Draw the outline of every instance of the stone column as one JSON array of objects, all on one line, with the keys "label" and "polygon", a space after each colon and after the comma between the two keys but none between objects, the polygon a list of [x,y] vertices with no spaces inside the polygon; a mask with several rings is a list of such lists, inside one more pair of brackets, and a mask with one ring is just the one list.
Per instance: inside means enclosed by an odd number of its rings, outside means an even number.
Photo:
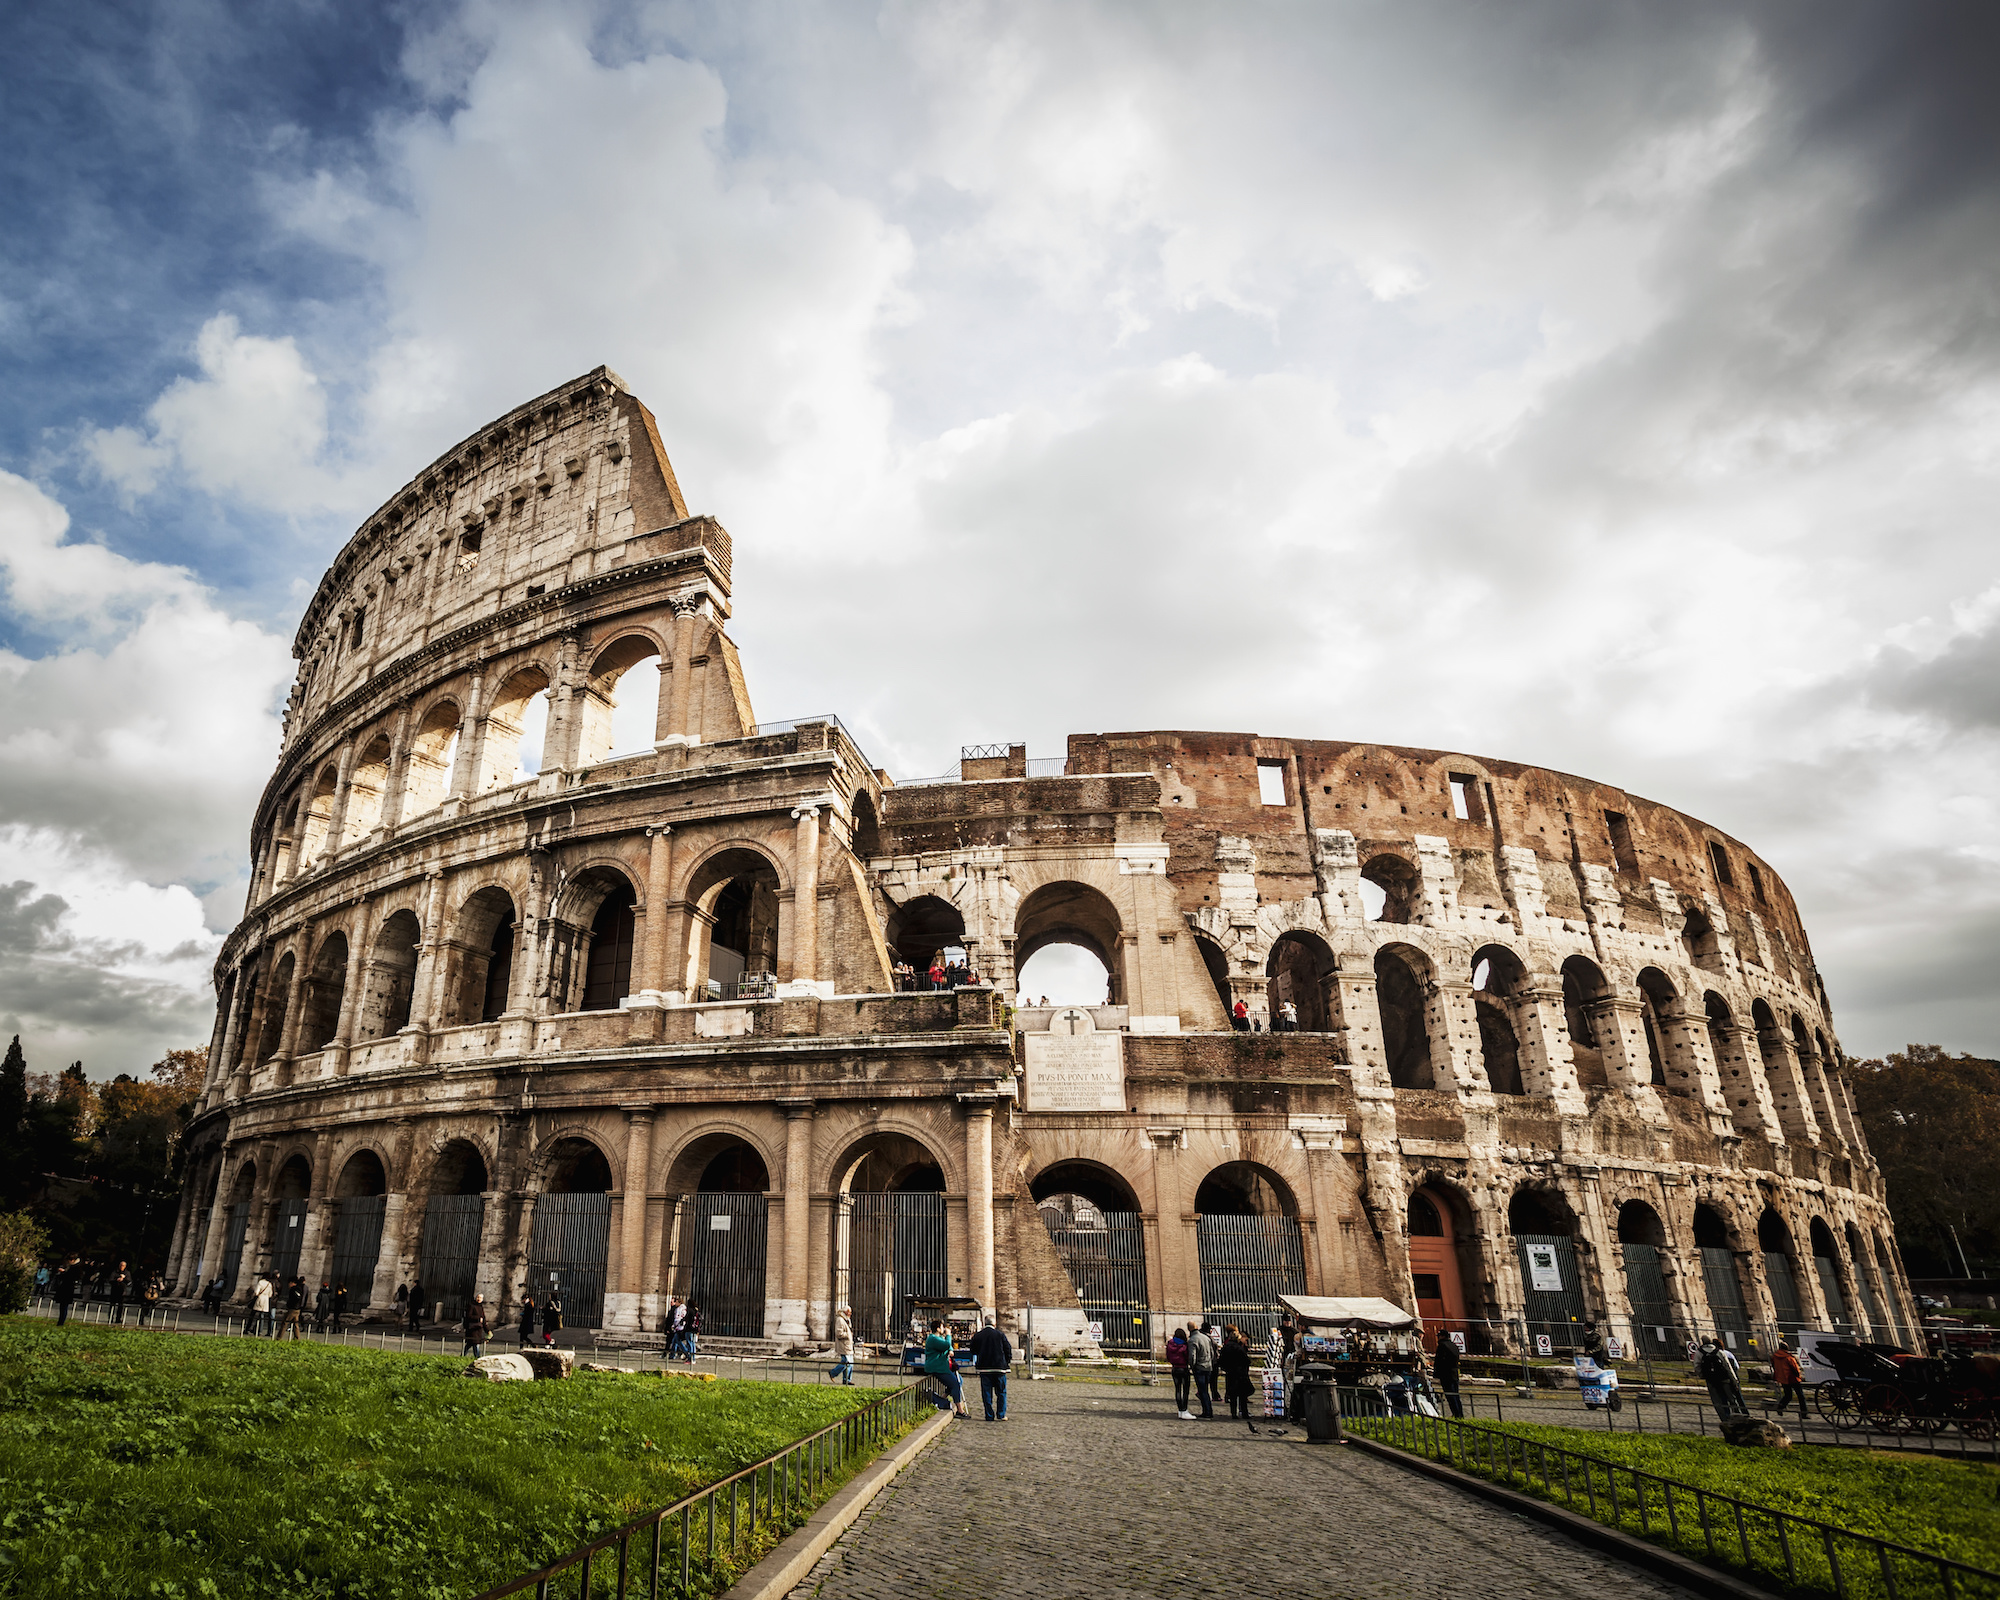
[{"label": "stone column", "polygon": [[[393,1122],[394,1135],[391,1172],[387,1176],[389,1188],[385,1197],[384,1218],[375,1276],[371,1289],[370,1307],[378,1310],[393,1305],[396,1287],[402,1280],[406,1258],[421,1239],[409,1240],[413,1219],[409,1192],[414,1166],[414,1120],[400,1117]],[[414,1218],[416,1229],[421,1230],[421,1209]]]},{"label": "stone column", "polygon": [[337,757],[337,782],[328,820],[326,844],[321,857],[327,861],[337,857],[347,843],[345,837],[346,819],[351,793],[353,772],[358,756],[357,741],[350,740],[340,748]]},{"label": "stone column", "polygon": [[1520,1048],[1520,1065],[1527,1094],[1551,1098],[1562,1112],[1581,1116],[1588,1107],[1577,1077],[1569,1039],[1560,976],[1530,976],[1525,979],[1512,1010]]},{"label": "stone column", "polygon": [[1771,1089],[1764,1070],[1761,1050],[1755,1031],[1734,1022],[1721,1030],[1724,1059],[1717,1063],[1717,1080],[1735,1127],[1742,1132],[1763,1137],[1773,1143],[1784,1141],[1773,1103]]},{"label": "stone column", "polygon": [[967,1293],[986,1310],[997,1310],[995,1295],[992,1151],[995,1095],[985,1094],[959,1095],[966,1114],[965,1157],[967,1172]]},{"label": "stone column", "polygon": [[1821,1135],[1805,1073],[1789,1038],[1782,1027],[1774,1026],[1767,1030],[1759,1030],[1757,1038],[1779,1123],[1790,1140],[1819,1144]]},{"label": "stone column", "polygon": [[365,894],[360,900],[350,921],[348,961],[334,1037],[323,1056],[323,1075],[346,1075],[355,1027],[367,986],[370,918]]},{"label": "stone column", "polygon": [[624,1106],[628,1124],[622,1191],[618,1292],[607,1296],[606,1325],[643,1333],[641,1310],[645,1255],[648,1180],[654,1112],[650,1105]]},{"label": "stone column", "polygon": [[302,941],[295,941],[293,949],[293,967],[285,1005],[283,1026],[277,1055],[288,1062],[296,1053],[296,1043],[300,1025],[301,995],[307,972],[307,952]]},{"label": "stone column", "polygon": [[298,1272],[306,1278],[309,1292],[317,1289],[317,1279],[324,1275],[327,1263],[322,1262],[322,1236],[327,1234],[331,1212],[329,1167],[332,1141],[332,1130],[323,1128],[316,1134],[309,1191],[309,1205],[303,1222]]},{"label": "stone column", "polygon": [[670,825],[660,824],[647,829],[650,845],[646,892],[646,941],[641,992],[657,994],[667,988],[670,950],[673,940],[668,909],[673,866],[672,830]]},{"label": "stone column", "polygon": [[806,1313],[810,1291],[809,1267],[810,1251],[811,1181],[814,1105],[812,1101],[779,1101],[787,1117],[783,1213],[784,1242],[782,1295],[777,1335],[780,1339],[807,1337]]},{"label": "stone column", "polygon": [[671,602],[675,615],[671,676],[667,685],[664,729],[656,717],[656,750],[694,742],[689,734],[693,643],[699,599],[685,596]]},{"label": "stone column", "polygon": [[1197,1315],[1201,1309],[1198,1250],[1181,1178],[1179,1156],[1186,1136],[1181,1126],[1148,1126],[1144,1131],[1152,1149],[1154,1190],[1158,1221],[1157,1238],[1162,1306],[1170,1319]]},{"label": "stone column", "polygon": [[390,758],[384,778],[385,787],[378,822],[378,832],[384,837],[394,833],[400,824],[407,791],[411,733],[411,700],[404,699],[398,702],[392,730]]},{"label": "stone column", "polygon": [[481,661],[472,672],[466,708],[461,718],[457,750],[446,799],[463,799],[472,794],[477,769],[475,764],[483,755],[485,711],[484,698],[485,664]]},{"label": "stone column", "polygon": [[435,1027],[437,975],[441,950],[440,909],[442,893],[442,869],[434,868],[428,872],[420,929],[420,939],[412,984],[411,1027],[427,1032]]},{"label": "stone column", "polygon": [[655,741],[656,749],[668,742],[672,730],[671,721],[673,692],[675,680],[674,659],[677,649],[670,649],[669,653],[661,657],[657,663],[658,683],[656,698],[656,718]]},{"label": "stone column", "polygon": [[267,1139],[259,1142],[256,1154],[256,1178],[247,1205],[247,1220],[242,1257],[238,1264],[237,1302],[246,1302],[250,1299],[255,1275],[268,1261],[268,1237],[271,1231],[271,1208],[277,1168],[275,1142]]},{"label": "stone column", "polygon": [[815,981],[818,973],[817,922],[819,832],[819,805],[813,804],[795,808],[792,813],[797,822],[794,855],[794,898],[791,946],[793,982]]},{"label": "stone column", "polygon": [[220,1275],[222,1271],[221,1257],[225,1243],[225,1230],[229,1199],[233,1146],[225,1141],[219,1154],[216,1187],[204,1228],[201,1247],[196,1263],[197,1276],[205,1283],[207,1277]]}]

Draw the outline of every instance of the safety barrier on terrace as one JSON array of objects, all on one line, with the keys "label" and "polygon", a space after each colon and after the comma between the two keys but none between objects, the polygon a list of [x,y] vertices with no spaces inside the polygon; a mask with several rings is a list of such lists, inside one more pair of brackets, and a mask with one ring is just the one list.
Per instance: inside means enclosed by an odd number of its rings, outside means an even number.
[{"label": "safety barrier on terrace", "polygon": [[2000,1574],[1923,1551],[1490,1427],[1442,1418],[1403,1416],[1347,1418],[1348,1431],[1454,1466],[1461,1471],[1563,1503],[1571,1510],[1712,1563],[1740,1567],[1764,1582],[1857,1600],[2000,1596]]},{"label": "safety barrier on terrace", "polygon": [[[864,1408],[734,1474],[595,1539],[549,1565],[483,1592],[476,1600],[494,1600],[532,1590],[536,1600],[571,1594],[581,1600],[604,1594],[619,1600],[717,1594],[734,1582],[744,1568],[798,1524],[849,1469],[904,1433],[932,1405],[915,1384],[898,1388]],[[615,1559],[615,1575],[603,1569]],[[721,1503],[726,1496],[726,1528]]]}]

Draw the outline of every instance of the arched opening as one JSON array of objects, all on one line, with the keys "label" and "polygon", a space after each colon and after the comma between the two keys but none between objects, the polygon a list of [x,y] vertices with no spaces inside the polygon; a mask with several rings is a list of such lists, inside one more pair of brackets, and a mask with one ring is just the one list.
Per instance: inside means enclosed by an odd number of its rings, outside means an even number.
[{"label": "arched opening", "polygon": [[1030,1186],[1041,1219],[1065,1267],[1087,1318],[1101,1323],[1105,1349],[1150,1350],[1143,1230],[1139,1204],[1130,1186],[1118,1175],[1094,1163],[1080,1160],[1055,1164],[1039,1173]]},{"label": "arched opening", "polygon": [[277,840],[271,880],[272,889],[285,882],[295,871],[299,839],[297,831],[299,804],[295,797],[284,811],[277,829]]},{"label": "arched opening", "polygon": [[321,1050],[336,1037],[343,1000],[349,956],[348,940],[343,932],[335,932],[321,942],[303,988],[301,1024],[298,1042],[301,1055]]},{"label": "arched opening", "polygon": [[629,635],[613,642],[597,655],[584,690],[577,698],[581,719],[578,744],[578,765],[588,766],[621,756],[653,751],[659,736],[659,701],[666,684],[658,646],[646,635]]},{"label": "arched opening", "polygon": [[[1014,957],[1017,993],[1047,993],[1055,1003],[1123,1005],[1127,999],[1122,965],[1122,923],[1112,902],[1099,891],[1084,884],[1064,881],[1044,885],[1031,892],[1016,909]],[[1053,946],[1069,946],[1093,958],[1105,973],[1105,991],[1101,1001],[1088,998],[1094,987],[1094,976],[1086,964],[1074,960],[1049,972],[1049,979],[1061,972],[1064,990],[1078,997],[1066,1002],[1058,998],[1057,987],[1034,988],[1042,979],[1042,968],[1031,976],[1027,966],[1040,951]]]},{"label": "arched opening", "polygon": [[1682,936],[1691,963],[1700,969],[1717,972],[1722,970],[1719,942],[1713,924],[1702,911],[1691,909],[1686,912]]},{"label": "arched opening", "polygon": [[934,986],[928,970],[935,963],[941,970],[952,964],[945,956],[946,950],[964,951],[964,922],[959,910],[941,897],[929,895],[916,897],[891,911],[887,930],[894,960],[910,969],[908,981],[919,990]]},{"label": "arched opening", "polygon": [[1236,1324],[1255,1345],[1263,1342],[1281,1313],[1278,1295],[1305,1293],[1303,1242],[1296,1201],[1290,1187],[1266,1167],[1240,1160],[1210,1170],[1196,1189],[1197,1243],[1204,1312],[1213,1321]]},{"label": "arched opening", "polygon": [[1823,1219],[1814,1216],[1809,1225],[1809,1244],[1812,1252],[1814,1269],[1829,1323],[1835,1331],[1844,1335],[1853,1332],[1847,1297],[1843,1292],[1838,1249],[1832,1232]]},{"label": "arched opening", "polygon": [[1376,996],[1381,1019],[1384,1057],[1392,1086],[1399,1088],[1426,1089],[1434,1087],[1431,1047],[1426,1020],[1427,998],[1421,981],[1428,978],[1427,965],[1414,971],[1404,947],[1385,947],[1375,954]]},{"label": "arched opening", "polygon": [[836,1168],[840,1193],[836,1242],[836,1299],[851,1308],[856,1337],[872,1344],[898,1337],[909,1327],[914,1299],[937,1299],[955,1291],[948,1260],[943,1170],[935,1155],[918,1140],[896,1133],[877,1133],[852,1145]]},{"label": "arched opening", "polygon": [[319,863],[333,841],[329,839],[334,801],[338,787],[338,770],[330,762],[317,774],[301,815],[298,856],[301,871],[309,870]]},{"label": "arched opening", "polygon": [[1365,920],[1396,924],[1409,924],[1415,920],[1415,912],[1421,903],[1419,874],[1409,862],[1394,854],[1381,854],[1370,859],[1361,869],[1361,890]]},{"label": "arched opening", "polygon": [[462,1317],[477,1284],[488,1175],[486,1160],[477,1146],[467,1139],[453,1139],[446,1143],[431,1165],[419,1254],[419,1276],[427,1298],[445,1318]]},{"label": "arched opening", "polygon": [[1671,982],[1658,968],[1648,967],[1639,973],[1637,982],[1641,997],[1642,1017],[1647,1043],[1651,1085],[1684,1094],[1689,1092],[1688,1074],[1684,1066],[1671,1075],[1668,1070],[1666,1046],[1666,1017],[1678,1015],[1678,994]]},{"label": "arched opening", "polygon": [[1705,1022],[1719,1085],[1729,1104],[1733,1122],[1740,1132],[1763,1132],[1754,1085],[1750,1078],[1750,1066],[1736,1032],[1733,1014],[1726,1001],[1714,991],[1707,991],[1703,1001]]},{"label": "arched opening", "polygon": [[427,710],[411,742],[405,781],[404,819],[414,818],[437,807],[448,795],[459,744],[461,716],[456,704],[443,700]]},{"label": "arched opening", "polygon": [[558,1296],[566,1328],[602,1327],[610,1212],[611,1171],[606,1156],[593,1142],[577,1136],[557,1140],[544,1157],[542,1186],[534,1207],[526,1288],[545,1306],[550,1295]]},{"label": "arched opening", "polygon": [[1525,1332],[1533,1349],[1535,1339],[1546,1336],[1554,1348],[1573,1348],[1579,1343],[1587,1315],[1576,1243],[1576,1221],[1572,1209],[1559,1191],[1540,1187],[1522,1187],[1510,1197],[1508,1216],[1519,1260],[1526,1323]]},{"label": "arched opening", "polygon": [[1481,1040],[1482,1059],[1490,1088],[1498,1094],[1520,1095],[1526,1093],[1520,1063],[1520,1046],[1514,1018],[1526,981],[1525,967],[1512,952],[1498,945],[1483,947],[1473,958],[1474,1007]]},{"label": "arched opening", "polygon": [[1664,1222],[1651,1204],[1631,1199],[1618,1208],[1617,1224],[1634,1339],[1643,1351],[1658,1359],[1680,1351],[1680,1342],[1673,1337],[1676,1319],[1666,1278],[1666,1232]]},{"label": "arched opening", "polygon": [[1787,1056],[1785,1038],[1775,1013],[1767,1002],[1760,998],[1753,1002],[1751,1020],[1756,1033],[1761,1066],[1780,1125],[1790,1139],[1804,1139],[1809,1135],[1807,1104],[1800,1076]]},{"label": "arched opening", "polygon": [[1430,1349],[1453,1333],[1470,1336],[1459,1254],[1461,1235],[1459,1208],[1456,1198],[1444,1190],[1426,1186],[1411,1193],[1407,1213],[1410,1264],[1415,1307]]},{"label": "arched opening", "polygon": [[1267,967],[1271,1028],[1284,1032],[1288,1026],[1284,1008],[1289,1004],[1296,1012],[1296,1031],[1315,1033],[1333,1032],[1333,1017],[1339,1008],[1335,987],[1336,962],[1330,947],[1316,934],[1293,932],[1283,935],[1273,944]]},{"label": "arched opening", "polygon": [[1858,1296],[1866,1312],[1873,1339],[1879,1342],[1893,1342],[1896,1333],[1885,1314],[1883,1298],[1876,1284],[1869,1250],[1858,1228],[1851,1220],[1844,1228],[1852,1277]]},{"label": "arched opening", "polygon": [[393,1036],[410,1023],[415,971],[421,932],[415,912],[403,908],[389,916],[378,931],[366,970],[366,993],[363,999],[359,1036],[365,1040]]},{"label": "arched opening", "polygon": [[857,790],[851,800],[852,831],[850,848],[855,856],[865,861],[883,854],[877,809],[870,795],[864,790]]},{"label": "arched opening", "polygon": [[1790,1338],[1805,1324],[1792,1258],[1792,1239],[1788,1228],[1776,1210],[1768,1205],[1758,1220],[1758,1241],[1776,1326],[1781,1335]]},{"label": "arched opening", "polygon": [[295,965],[294,954],[287,952],[272,971],[267,990],[263,1027],[255,1060],[261,1063],[279,1055],[282,1045]]},{"label": "arched opening", "polygon": [[738,1135],[718,1132],[693,1141],[677,1158],[668,1179],[669,1192],[675,1193],[679,1236],[673,1292],[701,1311],[703,1332],[725,1337],[762,1338],[767,1330],[766,1271],[768,1244],[767,1193],[772,1185],[766,1162],[756,1148]]},{"label": "arched opening", "polygon": [[1598,1019],[1600,1011],[1610,996],[1608,984],[1599,966],[1584,956],[1570,956],[1561,967],[1565,1021],[1570,1040],[1572,1059],[1580,1086],[1587,1088],[1608,1086],[1608,1074],[1604,1060],[1604,1041],[1600,1036]]},{"label": "arched opening", "polygon": [[242,1278],[257,1173],[253,1162],[245,1162],[239,1169],[231,1189],[225,1216],[222,1252],[217,1274],[222,1280],[226,1294],[233,1296]]},{"label": "arched opening", "polygon": [[589,932],[589,944],[579,1009],[584,1011],[617,1009],[621,1000],[631,993],[633,956],[636,934],[636,896],[632,886],[621,878],[608,887],[594,912]]},{"label": "arched opening", "polygon": [[1727,1223],[1721,1213],[1707,1204],[1696,1205],[1693,1215],[1694,1239],[1701,1262],[1711,1321],[1732,1349],[1740,1348],[1749,1331],[1742,1285]]},{"label": "arched opening", "polygon": [[473,792],[482,793],[522,782],[538,773],[542,764],[547,718],[549,674],[539,665],[522,668],[503,681],[489,705],[484,724],[482,771]]},{"label": "arched opening", "polygon": [[687,988],[692,998],[723,999],[768,992],[778,970],[780,879],[775,866],[763,855],[745,847],[723,850],[700,865],[685,892],[691,919],[688,959]]},{"label": "arched opening", "polygon": [[457,965],[456,1002],[451,1020],[460,1024],[494,1021],[508,1009],[517,912],[509,894],[501,887],[489,885],[470,896],[455,918],[453,960]]},{"label": "arched opening", "polygon": [[1219,945],[1205,935],[1195,934],[1195,945],[1216,994],[1226,1026],[1231,1018],[1234,1003],[1229,981],[1227,958]]},{"label": "arched opening", "polygon": [[337,1204],[332,1253],[327,1278],[330,1287],[345,1293],[348,1310],[358,1310],[370,1305],[386,1205],[387,1180],[381,1160],[373,1151],[362,1150],[351,1156],[342,1168],[334,1186]]},{"label": "arched opening", "polygon": [[343,844],[364,841],[380,824],[388,779],[391,748],[387,735],[378,735],[366,745],[357,761],[349,782],[349,796],[343,825]]},{"label": "arched opening", "polygon": [[294,1154],[281,1165],[273,1186],[272,1229],[269,1246],[270,1270],[274,1283],[280,1287],[299,1276],[306,1219],[310,1204],[311,1168],[304,1154]]}]

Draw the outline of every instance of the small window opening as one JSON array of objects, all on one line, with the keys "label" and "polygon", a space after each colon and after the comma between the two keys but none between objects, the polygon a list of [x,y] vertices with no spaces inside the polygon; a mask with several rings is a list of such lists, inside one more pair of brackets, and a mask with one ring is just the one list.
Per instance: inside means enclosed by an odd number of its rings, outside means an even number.
[{"label": "small window opening", "polygon": [[353,621],[351,643],[352,647],[358,648],[364,643],[365,633],[366,610],[364,608],[356,611]]},{"label": "small window opening", "polygon": [[1753,862],[1746,863],[1755,899],[1760,903],[1768,903],[1762,875],[1757,865]]},{"label": "small window opening", "polygon": [[526,594],[529,599],[546,593],[546,584],[532,584],[527,587]]},{"label": "small window opening", "polygon": [[481,551],[483,543],[483,532],[479,530],[468,530],[461,536],[460,543],[461,553],[465,555],[476,555]]},{"label": "small window opening", "polygon": [[1726,852],[1719,842],[1709,841],[1709,851],[1716,879],[1721,886],[1734,887],[1733,872]]},{"label": "small window opening", "polygon": [[1472,775],[1454,773],[1449,775],[1449,784],[1453,817],[1462,820],[1478,820],[1479,804],[1479,781]]},{"label": "small window opening", "polygon": [[1624,814],[1606,811],[1604,815],[1608,827],[1616,868],[1626,872],[1638,872],[1639,865],[1629,820]]},{"label": "small window opening", "polygon": [[1288,802],[1286,792],[1285,767],[1284,762],[1269,762],[1260,760],[1257,765],[1260,800],[1263,805],[1285,806]]}]

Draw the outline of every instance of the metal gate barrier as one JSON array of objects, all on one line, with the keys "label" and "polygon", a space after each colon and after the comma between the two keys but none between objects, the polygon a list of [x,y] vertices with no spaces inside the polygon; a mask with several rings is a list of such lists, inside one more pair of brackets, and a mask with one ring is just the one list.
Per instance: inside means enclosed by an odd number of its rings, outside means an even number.
[{"label": "metal gate barrier", "polygon": [[1581,1339],[1586,1312],[1575,1244],[1571,1235],[1515,1234],[1529,1337],[1548,1335],[1552,1347],[1575,1346]]},{"label": "metal gate barrier", "polygon": [[336,1223],[330,1279],[336,1289],[346,1286],[348,1309],[355,1310],[369,1305],[377,1262],[386,1204],[386,1195],[341,1199]]},{"label": "metal gate barrier", "polygon": [[1142,1216],[1135,1212],[1101,1212],[1103,1226],[1065,1225],[1054,1210],[1040,1212],[1047,1231],[1075,1287],[1086,1317],[1101,1324],[1104,1348],[1146,1351],[1150,1346]]},{"label": "metal gate barrier", "polygon": [[703,1334],[737,1338],[759,1338],[765,1335],[767,1240],[767,1197],[760,1193],[704,1192],[683,1196],[681,1211],[682,1238],[677,1257],[680,1264],[675,1291],[700,1308]]},{"label": "metal gate barrier", "polygon": [[1805,1326],[1790,1257],[1782,1252],[1763,1252],[1763,1261],[1777,1328],[1789,1338]]},{"label": "metal gate barrier", "polygon": [[427,1201],[419,1252],[417,1276],[431,1305],[439,1308],[439,1320],[454,1321],[462,1319],[476,1285],[479,1246],[483,1223],[484,1197],[478,1194],[462,1195],[431,1195]]},{"label": "metal gate barrier", "polygon": [[219,1265],[226,1295],[232,1295],[237,1288],[247,1236],[250,1206],[244,1202],[227,1207],[223,1261]]},{"label": "metal gate barrier", "polygon": [[1813,1259],[1819,1284],[1833,1330],[1843,1336],[1850,1335],[1853,1330],[1839,1282],[1837,1262],[1823,1255],[1815,1255]]},{"label": "metal gate barrier", "polygon": [[1263,1344],[1278,1319],[1278,1294],[1303,1294],[1306,1286],[1301,1228],[1296,1218],[1275,1216],[1203,1215],[1197,1221],[1198,1256],[1204,1316],[1221,1323],[1233,1323],[1256,1345]]},{"label": "metal gate barrier", "polygon": [[1622,1246],[1629,1303],[1632,1309],[1633,1336],[1645,1354],[1657,1360],[1682,1354],[1682,1341],[1677,1331],[1678,1320],[1669,1295],[1656,1246],[1628,1242]]},{"label": "metal gate barrier", "polygon": [[546,1193],[539,1196],[534,1209],[528,1268],[528,1286],[540,1302],[552,1288],[559,1294],[565,1327],[602,1327],[611,1197],[605,1193]]},{"label": "metal gate barrier", "polygon": [[866,1343],[899,1342],[910,1320],[912,1299],[942,1297],[949,1293],[944,1195],[936,1193],[863,1192],[850,1194],[843,1205],[840,1225],[845,1287],[840,1297],[852,1308],[855,1337]]},{"label": "metal gate barrier", "polygon": [[286,1200],[278,1203],[271,1269],[274,1285],[281,1292],[273,1297],[274,1306],[281,1304],[283,1286],[297,1276],[301,1258],[305,1220],[309,1203],[304,1200]]},{"label": "metal gate barrier", "polygon": [[1701,1247],[1699,1251],[1711,1318],[1727,1345],[1739,1351],[1743,1349],[1749,1334],[1749,1326],[1733,1251],[1722,1247]]}]

